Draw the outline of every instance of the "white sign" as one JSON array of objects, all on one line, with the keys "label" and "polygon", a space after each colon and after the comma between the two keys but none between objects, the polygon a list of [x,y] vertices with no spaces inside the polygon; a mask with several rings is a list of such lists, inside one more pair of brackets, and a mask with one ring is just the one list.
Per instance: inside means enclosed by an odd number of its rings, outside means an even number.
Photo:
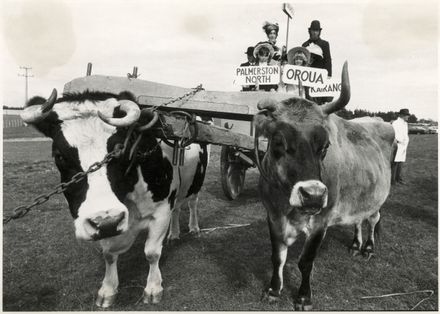
[{"label": "white sign", "polygon": [[301,66],[297,66],[286,64],[283,69],[282,81],[287,84],[293,84],[298,85],[300,79],[303,86],[313,87],[314,86],[319,86],[325,84],[327,80],[327,70],[323,69],[315,68]]},{"label": "white sign", "polygon": [[312,97],[339,97],[341,90],[341,82],[338,80],[332,78],[327,80],[326,80],[325,84],[319,86],[311,87],[309,90],[309,95]]},{"label": "white sign", "polygon": [[285,13],[290,17],[288,18],[293,18],[293,14],[294,12],[293,8],[290,4],[286,3],[283,4],[283,9],[284,13]]},{"label": "white sign", "polygon": [[249,66],[247,67],[238,67],[235,72],[236,76],[234,83],[238,85],[254,85],[257,83],[260,85],[271,85],[278,84],[280,80],[280,66]]}]

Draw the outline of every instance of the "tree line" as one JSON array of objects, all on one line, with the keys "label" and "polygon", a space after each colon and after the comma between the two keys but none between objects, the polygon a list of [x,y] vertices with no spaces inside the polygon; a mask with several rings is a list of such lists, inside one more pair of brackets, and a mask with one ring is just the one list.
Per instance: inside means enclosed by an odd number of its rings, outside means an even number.
[{"label": "tree line", "polygon": [[[368,116],[373,117],[378,117],[382,118],[385,122],[390,122],[397,119],[398,117],[398,112],[391,111],[385,112],[377,111],[379,112],[372,112],[365,110],[362,109],[348,110],[344,108],[344,109],[338,111],[336,114],[341,117],[348,120],[356,118]],[[408,120],[409,123],[413,123],[422,122],[421,120],[419,121],[415,115],[411,114]],[[429,121],[433,122],[432,120]]]}]

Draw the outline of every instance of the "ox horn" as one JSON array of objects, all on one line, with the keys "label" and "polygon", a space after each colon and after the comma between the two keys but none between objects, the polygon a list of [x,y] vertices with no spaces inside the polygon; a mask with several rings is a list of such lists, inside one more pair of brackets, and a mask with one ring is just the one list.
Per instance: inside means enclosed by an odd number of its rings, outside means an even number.
[{"label": "ox horn", "polygon": [[41,121],[45,119],[50,113],[56,101],[57,97],[57,90],[55,89],[54,88],[50,96],[43,105],[33,105],[26,108],[24,110],[21,114],[21,117],[24,122],[30,124],[36,123]]},{"label": "ox horn", "polygon": [[340,95],[338,99],[329,103],[325,104],[321,106],[323,113],[328,115],[341,109],[345,107],[348,103],[350,99],[350,85],[348,71],[348,65],[347,61],[345,61],[343,66],[341,78],[341,91]]},{"label": "ox horn", "polygon": [[[151,127],[155,125],[159,118],[159,115],[157,111],[152,111],[153,116],[151,120],[145,125],[140,126],[138,129],[138,131],[142,132],[147,130],[151,128]],[[148,114],[149,109],[143,109],[142,112],[146,112]]]},{"label": "ox horn", "polygon": [[117,102],[119,102],[120,106],[120,110],[126,113],[126,116],[119,118],[108,117],[104,115],[101,111],[98,111],[98,115],[101,120],[110,125],[117,127],[124,127],[129,126],[138,121],[141,111],[137,104],[132,101],[128,100],[121,100]]}]

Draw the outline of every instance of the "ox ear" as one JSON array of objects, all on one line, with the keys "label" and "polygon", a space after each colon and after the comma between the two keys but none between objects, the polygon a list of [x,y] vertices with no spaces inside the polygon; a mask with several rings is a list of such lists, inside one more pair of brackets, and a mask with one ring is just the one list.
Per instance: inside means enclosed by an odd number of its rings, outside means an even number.
[{"label": "ox ear", "polygon": [[269,138],[271,133],[272,134],[275,130],[275,120],[270,112],[263,110],[262,110],[254,116],[255,133],[256,137],[261,136],[268,138]]},{"label": "ox ear", "polygon": [[275,100],[271,98],[267,98],[260,100],[257,105],[257,108],[260,110],[266,110],[272,112],[274,112],[276,109],[278,102]]},{"label": "ox ear", "polygon": [[57,94],[55,88],[48,100],[40,96],[34,96],[26,103],[25,108],[21,114],[21,117],[24,122],[31,125],[46,136],[49,137],[53,137],[54,132],[55,128],[59,121],[57,113],[51,110],[56,100]]},{"label": "ox ear", "polygon": [[256,136],[263,136],[268,138],[270,134],[274,131],[275,125],[275,120],[273,114],[276,110],[278,103],[275,99],[267,98],[259,101],[256,107],[260,110],[254,117],[254,123],[256,130]]},{"label": "ox ear", "polygon": [[341,78],[341,93],[338,99],[334,101],[327,104],[322,105],[321,108],[324,114],[328,115],[341,109],[345,107],[348,103],[350,99],[350,85],[348,71],[348,65],[347,61],[344,62]]}]

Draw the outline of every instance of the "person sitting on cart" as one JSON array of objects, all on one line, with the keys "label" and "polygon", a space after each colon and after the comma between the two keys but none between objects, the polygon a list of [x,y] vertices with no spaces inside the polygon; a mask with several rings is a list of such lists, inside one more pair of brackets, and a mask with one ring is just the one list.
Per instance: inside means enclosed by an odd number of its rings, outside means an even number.
[{"label": "person sitting on cart", "polygon": [[[273,61],[274,50],[272,45],[268,42],[260,42],[255,46],[254,51],[254,56],[256,60],[258,66],[267,66],[278,65],[278,64],[274,59]],[[278,85],[259,85],[257,82],[256,86],[256,90],[272,91],[276,91],[278,87]]]},{"label": "person sitting on cart", "polygon": [[[248,61],[244,63],[240,64],[240,67],[256,66],[257,65],[256,58],[255,58],[253,53],[254,51],[254,47],[250,46],[251,47],[248,47],[246,52],[245,53],[247,56]],[[242,87],[242,91],[255,91],[256,89],[255,85],[243,85]]]},{"label": "person sitting on cart", "polygon": [[[287,55],[288,64],[297,66],[301,66],[305,67],[310,66],[311,60],[311,54],[306,48],[302,47],[295,47],[290,49]],[[305,98],[306,93],[306,89],[299,81],[299,84],[286,84],[286,93],[292,93],[300,97]]]}]

